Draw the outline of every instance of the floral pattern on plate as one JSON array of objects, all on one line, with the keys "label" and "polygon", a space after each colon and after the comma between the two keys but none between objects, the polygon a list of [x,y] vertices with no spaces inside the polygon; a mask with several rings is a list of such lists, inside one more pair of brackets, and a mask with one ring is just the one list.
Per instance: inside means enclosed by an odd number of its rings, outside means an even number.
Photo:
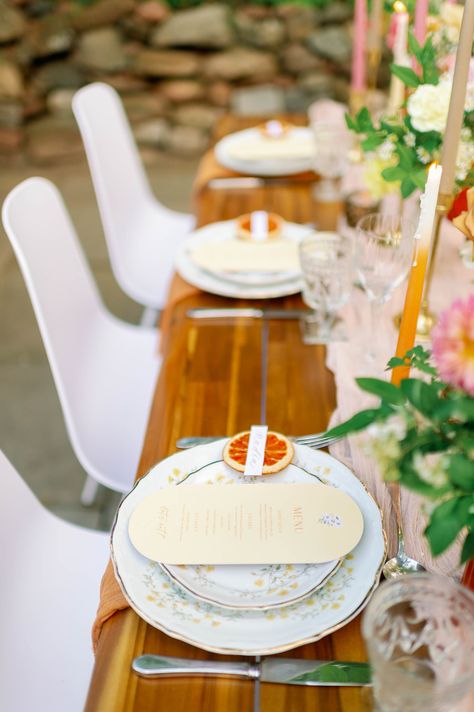
[{"label": "floral pattern on plate", "polygon": [[[322,586],[337,569],[340,561],[331,561],[321,564],[303,564],[297,565],[281,564],[275,565],[191,566],[161,565],[171,578],[197,597],[220,606],[236,608],[268,608],[288,605]],[[237,483],[246,485],[258,480],[264,483],[305,482],[314,480],[314,476],[295,465],[291,465],[278,474],[262,478],[246,477],[219,460],[193,472],[181,481],[185,484],[204,484],[208,485]]]},{"label": "floral pattern on plate", "polygon": [[200,601],[173,583],[160,566],[148,560],[135,550],[128,537],[128,520],[138,503],[157,489],[171,485],[179,479],[220,458],[225,440],[221,440],[172,455],[156,465],[123,500],[118,510],[111,537],[112,558],[117,578],[130,605],[147,622],[171,636],[210,651],[226,654],[259,655],[281,652],[319,639],[344,625],[358,614],[367,603],[378,582],[385,555],[385,541],[380,510],[358,479],[340,462],[323,452],[297,445],[293,462],[350,494],[360,507],[364,518],[364,532],[359,543],[333,577],[318,591],[289,606],[267,610],[239,610],[225,609]]}]

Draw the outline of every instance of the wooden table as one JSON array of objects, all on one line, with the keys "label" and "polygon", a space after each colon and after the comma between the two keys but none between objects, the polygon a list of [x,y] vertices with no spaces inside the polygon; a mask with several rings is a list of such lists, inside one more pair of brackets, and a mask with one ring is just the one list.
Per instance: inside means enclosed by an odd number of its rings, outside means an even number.
[{"label": "wooden table", "polygon": [[[232,434],[259,422],[261,382],[261,321],[245,319],[222,322],[198,322],[185,317],[188,308],[200,305],[242,305],[246,303],[198,293],[176,303],[169,314],[168,333],[164,346],[164,360],[154,399],[139,469],[140,476],[162,458],[175,451],[176,438],[186,435],[213,435]],[[95,667],[86,708],[87,712],[224,712],[245,712],[253,710],[253,682],[219,679],[194,679],[142,680],[130,671],[130,663],[137,654],[154,653],[193,658],[222,658],[175,640],[148,625],[129,609],[114,615],[104,626],[99,643]],[[302,345],[298,322],[292,321],[272,321],[269,325],[267,422],[271,428],[286,433],[310,433],[324,429],[335,406],[333,379],[326,369],[324,347]],[[234,217],[253,209],[274,210],[287,219],[304,223],[315,219],[310,183],[289,182],[285,185],[267,185],[256,190],[203,190],[196,198],[200,224]],[[261,712],[355,712],[370,709],[370,692],[363,688],[307,688],[261,684]],[[335,633],[319,641],[284,654],[288,656],[323,659],[365,660],[365,652],[360,633],[360,622],[358,618]],[[289,307],[302,306],[298,296],[266,302],[266,306]],[[227,131],[238,125],[226,123]]]}]

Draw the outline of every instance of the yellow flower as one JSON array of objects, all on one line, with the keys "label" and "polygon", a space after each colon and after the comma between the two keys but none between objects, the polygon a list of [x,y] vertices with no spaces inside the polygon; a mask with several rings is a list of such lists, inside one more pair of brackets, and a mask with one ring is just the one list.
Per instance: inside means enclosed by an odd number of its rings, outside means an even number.
[{"label": "yellow flower", "polygon": [[375,199],[379,199],[398,190],[399,186],[399,181],[389,182],[384,179],[381,174],[384,169],[395,165],[395,161],[392,159],[388,161],[382,159],[378,157],[372,157],[365,163],[363,176],[365,184],[370,193]]}]

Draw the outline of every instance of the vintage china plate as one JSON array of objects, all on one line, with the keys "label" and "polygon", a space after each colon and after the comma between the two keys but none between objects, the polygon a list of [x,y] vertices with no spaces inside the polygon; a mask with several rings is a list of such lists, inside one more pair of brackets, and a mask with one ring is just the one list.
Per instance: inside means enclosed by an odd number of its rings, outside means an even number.
[{"label": "vintage china plate", "polygon": [[[247,141],[257,141],[263,138],[259,129],[255,127],[230,134],[221,139],[215,146],[215,157],[221,165],[232,170],[248,175],[263,176],[279,176],[292,175],[313,170],[314,156],[310,154],[304,156],[254,159],[239,157],[232,155],[232,148],[237,144],[241,144]],[[312,130],[306,127],[292,127],[292,135],[313,141],[313,136]]]},{"label": "vintage china plate", "polygon": [[[337,559],[323,564],[277,565],[181,566],[160,564],[170,577],[196,597],[220,606],[238,609],[272,608],[291,604],[321,587],[337,569],[340,563]],[[191,474],[179,484],[216,484],[223,485],[239,483],[250,484],[260,478],[244,477],[220,460],[207,465]],[[296,482],[314,481],[315,478],[296,465],[290,465],[277,475],[262,478],[263,483]]]},{"label": "vintage china plate", "polygon": [[[203,269],[195,263],[192,257],[193,250],[200,244],[219,242],[235,239],[236,231],[236,220],[230,220],[210,224],[191,233],[181,245],[178,251],[176,261],[176,268],[181,277],[194,286],[207,292],[228,297],[254,299],[261,299],[285,296],[300,292],[303,287],[302,273],[292,273],[286,272],[255,275],[250,273],[218,273]],[[285,238],[298,242],[310,231],[307,226],[286,222],[284,230]]]},{"label": "vintage china plate", "polygon": [[128,521],[137,504],[157,489],[178,483],[191,473],[220,458],[225,439],[175,454],[157,464],[148,474],[140,480],[122,502],[118,510],[111,535],[112,558],[116,575],[125,596],[132,607],[145,621],[171,636],[206,650],[224,654],[256,655],[277,653],[317,640],[341,627],[354,618],[367,603],[378,582],[385,557],[385,543],[380,510],[363,486],[345,466],[327,454],[296,444],[294,463],[315,476],[349,493],[359,505],[364,517],[364,533],[358,545],[342,562],[338,570],[322,588],[290,606],[265,610],[245,610],[222,608],[197,599],[175,583],[156,562],[150,561],[137,552],[128,537]]}]

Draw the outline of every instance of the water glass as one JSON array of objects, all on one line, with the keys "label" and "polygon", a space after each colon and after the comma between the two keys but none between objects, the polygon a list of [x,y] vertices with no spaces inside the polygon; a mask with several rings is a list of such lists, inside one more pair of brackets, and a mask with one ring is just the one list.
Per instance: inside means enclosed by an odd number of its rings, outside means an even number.
[{"label": "water glass", "polygon": [[391,297],[394,291],[407,277],[412,261],[416,226],[413,221],[402,218],[400,216],[381,213],[372,213],[361,218],[356,226],[355,265],[357,278],[367,295],[371,305],[368,356],[369,361],[375,361],[374,345],[380,309]]},{"label": "water glass", "polygon": [[314,190],[314,197],[321,202],[339,202],[342,198],[340,180],[347,170],[350,162],[350,156],[354,143],[354,136],[344,125],[323,121],[318,121],[311,124],[315,144],[314,169],[321,177]]},{"label": "water glass", "polygon": [[450,579],[439,575],[425,573],[406,575],[383,583],[375,593],[365,612],[362,623],[362,630],[373,672],[373,689],[376,707],[379,712],[454,712],[459,704],[474,687],[473,663],[474,659],[474,593]]},{"label": "water glass", "polygon": [[336,314],[348,300],[351,292],[353,273],[353,250],[351,238],[331,232],[315,232],[303,239],[299,245],[300,261],[304,280],[303,299],[313,312],[302,320],[301,324],[304,344],[323,344],[345,338]]}]

